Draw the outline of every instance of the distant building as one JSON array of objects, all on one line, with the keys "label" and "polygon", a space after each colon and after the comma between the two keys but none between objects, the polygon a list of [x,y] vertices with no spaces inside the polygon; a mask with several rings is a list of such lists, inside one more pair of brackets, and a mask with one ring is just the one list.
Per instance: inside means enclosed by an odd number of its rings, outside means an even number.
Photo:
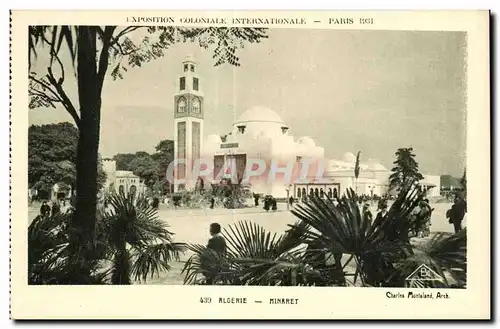
[{"label": "distant building", "polygon": [[138,175],[134,175],[132,171],[128,171],[116,170],[116,161],[107,159],[108,160],[103,160],[103,168],[106,174],[106,181],[104,185],[104,190],[108,192],[114,191],[114,192],[127,194],[130,193],[144,193],[146,189],[144,183]]},{"label": "distant building", "polygon": [[441,187],[441,191],[442,193],[446,193],[455,191],[459,191],[463,189],[463,187],[461,183],[459,178],[456,178],[450,175],[443,175],[440,177]]},{"label": "distant building", "polygon": [[55,201],[70,198],[73,192],[71,186],[67,184],[63,183],[57,183],[53,185],[51,192],[51,198],[50,196],[51,201]]}]

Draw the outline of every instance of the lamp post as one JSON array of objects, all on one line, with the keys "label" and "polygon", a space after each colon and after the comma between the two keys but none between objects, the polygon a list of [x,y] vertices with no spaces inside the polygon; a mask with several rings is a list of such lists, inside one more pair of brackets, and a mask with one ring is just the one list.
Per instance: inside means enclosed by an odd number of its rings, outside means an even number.
[{"label": "lamp post", "polygon": [[286,185],[287,198],[286,196],[287,211],[291,210],[290,209],[290,204],[289,200],[290,188],[293,186],[290,184],[288,185]]},{"label": "lamp post", "polygon": [[372,206],[373,204],[373,192],[375,187],[374,185],[370,185],[369,187],[371,196],[371,201],[370,199]]}]

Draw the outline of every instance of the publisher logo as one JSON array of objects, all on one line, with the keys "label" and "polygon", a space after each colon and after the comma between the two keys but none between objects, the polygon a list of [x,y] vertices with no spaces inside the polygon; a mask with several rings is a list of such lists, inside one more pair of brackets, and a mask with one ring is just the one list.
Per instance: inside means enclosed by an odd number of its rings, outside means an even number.
[{"label": "publisher logo", "polygon": [[408,288],[423,288],[442,287],[445,283],[444,278],[437,273],[428,266],[424,264],[422,264],[408,276],[405,280],[405,286]]}]

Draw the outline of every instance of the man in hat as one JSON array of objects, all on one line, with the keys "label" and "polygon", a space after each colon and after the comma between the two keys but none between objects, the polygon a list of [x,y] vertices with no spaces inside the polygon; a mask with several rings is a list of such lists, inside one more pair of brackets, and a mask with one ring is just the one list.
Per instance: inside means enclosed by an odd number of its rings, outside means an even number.
[{"label": "man in hat", "polygon": [[379,202],[378,206],[379,212],[378,212],[374,222],[373,225],[373,226],[377,226],[381,225],[384,220],[386,219],[388,212],[387,208],[388,208],[387,202],[385,199],[381,199]]},{"label": "man in hat", "polygon": [[48,205],[46,201],[43,201],[41,206],[40,209],[40,215],[43,217],[49,216],[50,214],[51,209],[49,205]]},{"label": "man in hat", "polygon": [[364,203],[362,211],[363,220],[367,220],[371,223],[373,219],[373,216],[370,210],[370,204],[368,203]]},{"label": "man in hat", "polygon": [[225,256],[227,248],[226,242],[224,238],[221,233],[221,227],[219,223],[212,223],[210,226],[210,232],[211,238],[209,239],[207,247],[202,257],[201,261],[201,265],[204,271],[204,275],[206,278],[206,284],[211,285],[215,283],[217,277],[221,270],[221,262],[220,264],[221,257]]},{"label": "man in hat", "polygon": [[455,198],[454,203],[450,210],[449,211],[449,222],[453,224],[455,233],[457,233],[462,230],[462,224],[461,224],[467,212],[467,205],[466,201],[461,198],[458,194]]}]

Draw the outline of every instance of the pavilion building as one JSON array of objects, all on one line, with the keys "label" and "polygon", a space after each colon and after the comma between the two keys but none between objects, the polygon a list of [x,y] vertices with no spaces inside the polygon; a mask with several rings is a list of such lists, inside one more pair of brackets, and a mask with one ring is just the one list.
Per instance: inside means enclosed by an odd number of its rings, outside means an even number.
[{"label": "pavilion building", "polygon": [[[174,97],[174,150],[176,159],[186,159],[186,165],[177,165],[174,174],[174,190],[190,189],[194,187],[199,177],[188,170],[189,163],[201,158],[213,163],[213,170],[207,180],[212,183],[222,178],[229,178],[237,182],[244,181],[246,167],[254,164],[254,160],[258,159],[266,164],[263,172],[256,176],[251,176],[249,182],[252,192],[267,195],[272,195],[277,198],[292,196],[299,199],[306,193],[327,194],[331,196],[343,194],[349,187],[356,190],[358,194],[375,195],[382,195],[388,192],[388,186],[390,171],[378,161],[372,159],[360,164],[360,173],[357,180],[354,175],[354,169],[356,158],[353,153],[346,153],[341,160],[326,159],[324,148],[317,145],[313,138],[308,136],[297,137],[292,135],[292,130],[276,112],[263,106],[256,106],[247,110],[235,120],[228,134],[224,136],[212,134],[203,138],[204,111],[202,85],[194,59],[189,55],[182,64],[183,73],[178,80],[178,90]],[[429,196],[439,195],[440,187],[440,176],[425,175],[421,184],[432,188],[429,192]],[[287,166],[291,166],[291,178],[282,173]],[[273,165],[279,168],[277,174],[273,174]],[[304,170],[307,161],[309,170]]]}]

